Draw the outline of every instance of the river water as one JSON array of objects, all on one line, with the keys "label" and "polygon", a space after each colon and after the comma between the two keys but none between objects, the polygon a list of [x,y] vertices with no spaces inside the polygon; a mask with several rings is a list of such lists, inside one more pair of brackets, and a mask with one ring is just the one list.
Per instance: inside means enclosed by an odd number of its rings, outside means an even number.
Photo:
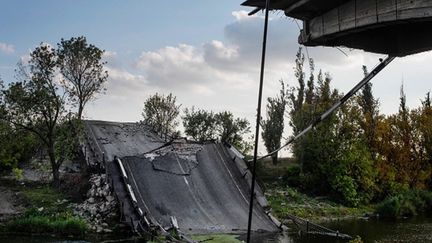
[{"label": "river water", "polygon": [[[364,243],[375,242],[405,242],[409,243],[426,242],[432,243],[432,217],[420,217],[422,216],[408,219],[401,219],[396,221],[369,219],[357,219],[334,221],[321,224],[328,228],[354,237],[356,236],[360,236]],[[290,229],[287,233],[266,238],[260,239],[256,242],[276,242],[299,243],[320,243],[347,242],[330,237],[316,236],[307,236],[299,234],[299,232],[295,230],[292,224]]]},{"label": "river water", "polygon": [[[403,219],[396,221],[392,221],[369,219],[358,219],[334,221],[322,224],[325,227],[353,236],[359,235],[365,243],[374,242],[414,242],[412,243],[432,242],[432,217],[417,217],[409,219]],[[298,233],[291,224],[291,229],[283,234],[271,235],[253,235],[253,242],[266,243],[320,243],[347,242],[342,240],[338,240],[334,238],[315,236],[305,236]],[[74,243],[97,242],[118,242],[131,243],[144,242],[136,239],[127,239],[123,240],[115,239],[85,239],[81,240],[73,239],[62,239],[47,237],[10,236],[9,236],[0,235],[0,242],[3,243],[11,242],[16,243],[43,243],[47,242],[54,243]],[[245,239],[245,236],[241,236],[240,239]]]}]

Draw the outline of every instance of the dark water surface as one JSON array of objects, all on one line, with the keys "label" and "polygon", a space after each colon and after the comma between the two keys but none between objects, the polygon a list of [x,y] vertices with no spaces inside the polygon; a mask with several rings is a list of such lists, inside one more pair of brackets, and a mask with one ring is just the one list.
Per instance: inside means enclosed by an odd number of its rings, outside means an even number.
[{"label": "dark water surface", "polygon": [[[374,242],[406,242],[413,243],[432,242],[432,217],[416,217],[416,218],[397,220],[399,221],[392,221],[369,219],[357,219],[336,221],[325,223],[322,226],[353,236],[359,235],[365,243]],[[264,243],[321,243],[346,242],[348,241],[338,240],[334,238],[314,236],[303,236],[296,231],[293,225],[290,225],[291,229],[283,234],[261,234],[253,235],[253,242]],[[6,243],[10,242],[17,243],[43,243],[47,242],[52,243],[74,243],[97,242],[117,242],[132,243],[143,242],[142,240],[130,239],[123,240],[115,239],[89,239],[81,240],[63,239],[47,237],[12,236],[0,235],[0,243]],[[240,236],[240,240],[245,240],[246,236]]]},{"label": "dark water surface", "polygon": [[[356,219],[335,221],[322,224],[323,226],[349,235],[354,237],[358,235],[365,243],[374,242],[408,242],[406,243],[428,242],[432,243],[432,217],[415,217],[417,218],[403,219],[395,221],[368,219]],[[299,243],[317,243],[348,242],[345,240],[338,240],[332,237],[316,236],[308,236],[302,235],[297,231],[295,230],[294,225],[290,225],[291,229],[287,233],[259,238],[257,238],[255,242],[276,242]]]}]

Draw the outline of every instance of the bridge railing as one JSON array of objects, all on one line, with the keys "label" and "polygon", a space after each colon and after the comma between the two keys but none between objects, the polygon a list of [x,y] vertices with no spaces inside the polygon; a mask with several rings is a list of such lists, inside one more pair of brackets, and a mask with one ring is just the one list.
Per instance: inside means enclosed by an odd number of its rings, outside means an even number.
[{"label": "bridge railing", "polygon": [[97,141],[97,140],[96,136],[91,128],[92,127],[87,126],[87,129],[85,129],[83,134],[84,136],[84,141],[81,146],[82,152],[83,152],[86,163],[89,167],[96,167],[99,171],[104,169],[107,174],[106,157],[104,152]]},{"label": "bridge railing", "polygon": [[119,168],[121,173],[122,180],[129,198],[135,211],[139,216],[139,221],[137,226],[135,226],[132,217],[130,217],[131,223],[131,224],[136,232],[139,233],[137,228],[134,227],[139,227],[148,232],[151,232],[151,229],[153,225],[151,221],[147,218],[146,213],[142,210],[138,204],[137,197],[136,199],[136,194],[130,184],[129,178],[126,171],[123,163],[120,158],[116,157],[115,156],[115,161]]},{"label": "bridge railing", "polygon": [[346,234],[325,227],[311,222],[308,220],[292,215],[288,215],[288,218],[292,220],[292,221],[297,227],[300,231],[306,234],[324,235],[327,236],[339,238],[344,239],[352,239],[352,237]]}]

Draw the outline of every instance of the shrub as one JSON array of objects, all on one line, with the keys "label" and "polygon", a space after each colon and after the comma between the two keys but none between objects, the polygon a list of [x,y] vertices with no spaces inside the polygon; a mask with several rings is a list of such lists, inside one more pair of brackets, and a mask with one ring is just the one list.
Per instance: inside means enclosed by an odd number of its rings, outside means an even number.
[{"label": "shrub", "polygon": [[350,177],[345,175],[337,175],[331,183],[332,188],[337,192],[343,203],[350,206],[357,206],[359,202],[359,200],[357,192],[357,186],[353,178]]},{"label": "shrub", "polygon": [[298,164],[294,164],[288,167],[284,176],[285,182],[286,180],[287,185],[294,187],[298,187],[302,184],[301,181],[300,173],[301,173],[300,167]]},{"label": "shrub", "polygon": [[363,241],[360,236],[356,236],[356,237],[348,242],[349,243],[363,243]]},{"label": "shrub", "polygon": [[382,202],[378,205],[376,211],[381,217],[390,218],[408,217],[416,215],[423,212],[432,212],[432,192],[416,190],[411,191],[406,191],[402,193],[389,197]]}]

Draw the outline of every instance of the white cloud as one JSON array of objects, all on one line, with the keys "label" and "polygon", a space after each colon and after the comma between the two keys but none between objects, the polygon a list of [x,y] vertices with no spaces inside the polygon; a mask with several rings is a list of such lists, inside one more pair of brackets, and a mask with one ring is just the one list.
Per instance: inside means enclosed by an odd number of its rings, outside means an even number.
[{"label": "white cloud", "polygon": [[[235,20],[224,27],[224,36],[219,40],[210,40],[200,45],[179,44],[142,52],[131,65],[123,60],[121,56],[114,52],[107,52],[105,56],[108,61],[108,69],[110,76],[108,86],[108,94],[99,101],[109,106],[109,115],[102,109],[92,108],[91,113],[95,118],[115,120],[139,120],[142,108],[142,104],[148,96],[157,92],[167,94],[171,92],[176,95],[183,108],[193,106],[216,111],[230,110],[238,116],[247,117],[254,126],[261,55],[263,20],[261,15],[250,16],[244,11],[232,12]],[[383,112],[388,113],[397,111],[400,84],[403,76],[409,105],[416,107],[426,91],[432,88],[427,77],[432,76],[427,66],[432,60],[432,51],[397,60],[393,63],[373,80],[375,95],[380,99]],[[270,18],[267,48],[264,97],[275,95],[279,88],[279,79],[283,79],[291,86],[297,85],[293,72],[295,55],[299,47],[297,40],[299,30],[295,22],[289,18],[278,16]],[[367,65],[370,71],[378,62],[378,58],[383,56],[354,50],[318,47],[303,49],[305,55],[315,59],[316,73],[321,69],[325,72],[330,72],[333,79],[333,85],[341,91],[345,93],[350,89],[363,77],[362,65]],[[112,114],[123,114],[118,116]]]},{"label": "white cloud", "polygon": [[234,16],[237,21],[241,21],[241,20],[253,18],[256,16],[252,15],[254,16],[248,16],[248,12],[243,10],[239,10],[241,11],[233,11],[232,14]]},{"label": "white cloud", "polygon": [[104,51],[103,56],[104,58],[109,59],[110,59],[117,56],[117,53],[114,51]]},{"label": "white cloud", "polygon": [[[168,46],[155,50],[143,51],[132,66],[121,62],[121,57],[116,52],[106,52],[105,57],[108,61],[109,80],[108,91],[118,102],[122,102],[122,97],[127,97],[128,103],[135,102],[141,105],[146,97],[156,91],[163,93],[174,93],[185,106],[194,106],[215,110],[231,110],[240,116],[246,116],[253,122],[255,114],[256,92],[258,87],[262,42],[262,31],[263,21],[261,15],[250,16],[244,11],[232,12],[235,20],[225,27],[223,40],[211,40],[201,45],[194,46],[185,44],[179,44],[175,46]],[[292,78],[287,78],[293,76],[293,63],[299,46],[296,41],[298,33],[298,27],[289,19],[278,16],[271,18],[270,22],[265,80],[266,84],[264,91],[265,96],[274,95],[279,88],[279,80],[282,78],[292,85],[296,84]],[[312,56],[314,52],[319,53],[323,63],[329,63],[335,65],[342,62],[347,63],[359,62],[357,56],[347,58],[337,50],[328,48],[323,49],[309,50]],[[326,55],[333,61],[326,62]]]},{"label": "white cloud", "polygon": [[11,54],[15,52],[14,46],[10,44],[2,43],[0,41],[0,51],[1,51],[7,54]]}]

